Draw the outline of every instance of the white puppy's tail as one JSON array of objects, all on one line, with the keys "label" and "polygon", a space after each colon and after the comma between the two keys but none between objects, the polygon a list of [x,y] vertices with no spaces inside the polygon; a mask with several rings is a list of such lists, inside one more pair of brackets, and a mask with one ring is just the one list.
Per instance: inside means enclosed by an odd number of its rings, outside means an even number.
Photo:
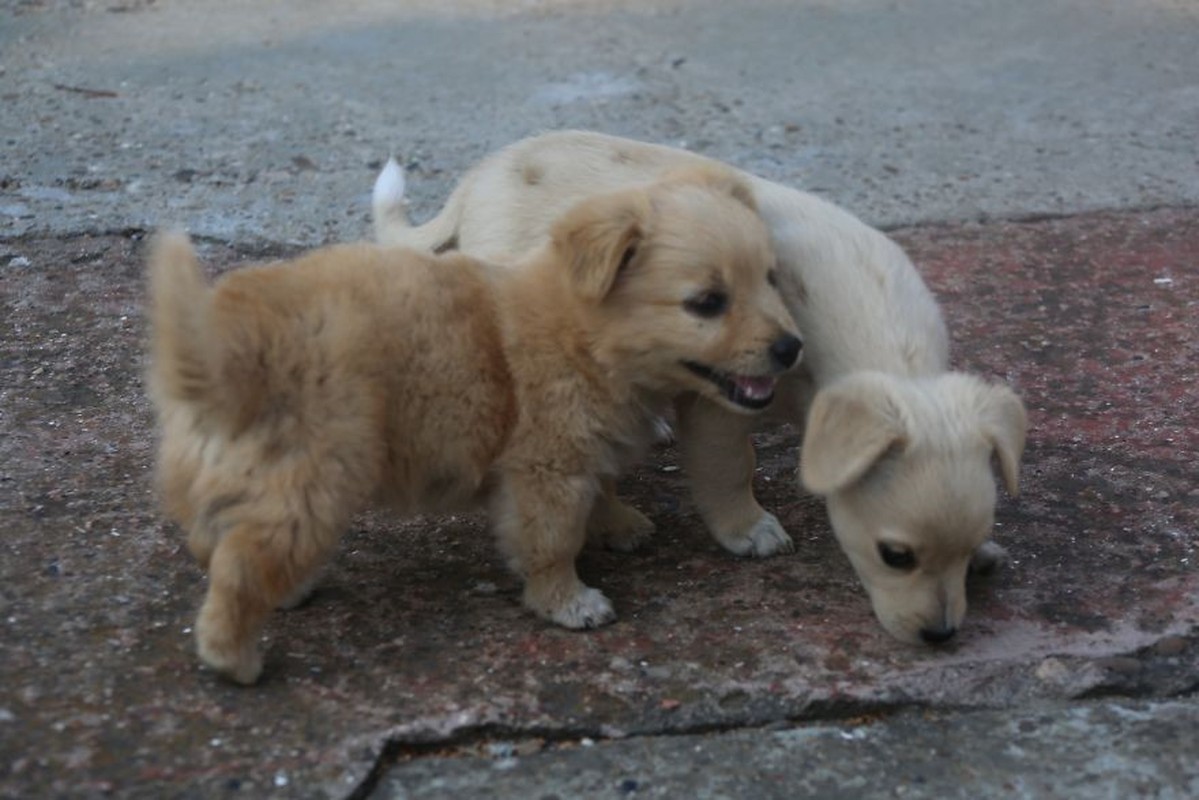
[{"label": "white puppy's tail", "polygon": [[464,191],[461,185],[452,193],[445,206],[438,215],[424,225],[412,227],[407,217],[406,182],[404,172],[393,156],[388,161],[376,179],[372,193],[372,215],[376,241],[385,245],[400,245],[428,252],[440,252],[456,247],[458,230]]},{"label": "white puppy's tail", "polygon": [[405,230],[411,228],[407,216],[407,202],[405,196],[406,184],[404,172],[394,157],[391,157],[377,177],[372,192],[372,213],[376,239],[381,243],[388,243],[393,230]]}]

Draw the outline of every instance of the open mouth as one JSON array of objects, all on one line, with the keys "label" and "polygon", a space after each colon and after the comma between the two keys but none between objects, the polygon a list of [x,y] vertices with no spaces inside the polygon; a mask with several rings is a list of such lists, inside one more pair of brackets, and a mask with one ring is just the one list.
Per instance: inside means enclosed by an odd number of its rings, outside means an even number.
[{"label": "open mouth", "polygon": [[758,410],[766,408],[773,400],[777,379],[772,376],[754,376],[738,375],[722,372],[696,362],[684,361],[683,364],[693,373],[709,381],[719,389],[730,402],[747,409]]}]

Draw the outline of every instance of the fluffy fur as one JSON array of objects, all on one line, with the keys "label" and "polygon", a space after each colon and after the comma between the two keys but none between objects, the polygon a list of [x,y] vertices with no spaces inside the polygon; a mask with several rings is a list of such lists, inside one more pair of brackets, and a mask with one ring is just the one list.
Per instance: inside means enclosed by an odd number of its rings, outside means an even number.
[{"label": "fluffy fur", "polygon": [[[776,263],[766,230],[748,202],[745,186],[727,173],[702,169],[652,186],[595,196],[568,210],[518,268],[497,268],[465,255],[435,256],[369,244],[329,247],[292,261],[236,270],[209,286],[184,235],[160,236],[150,254],[151,390],[160,428],[158,482],[167,512],[187,529],[190,550],[209,572],[208,592],[195,627],[201,660],[235,681],[252,684],[262,671],[257,641],[271,610],[302,598],[354,513],[376,499],[409,513],[486,505],[504,553],[525,582],[524,603],[538,615],[569,628],[593,627],[615,618],[609,599],[580,581],[574,567],[597,491],[650,441],[655,417],[679,391],[693,391],[739,413],[763,404],[799,351],[793,322],[767,276]],[[632,508],[606,504],[593,515],[590,528],[618,548],[633,546],[648,521]],[[703,304],[716,291],[725,299],[718,315]]]},{"label": "fluffy fur", "polygon": [[[843,210],[816,197],[741,172],[771,233],[780,264],[779,287],[807,343],[803,366],[782,381],[773,416],[805,426],[801,473],[804,486],[826,498],[835,534],[866,587],[879,620],[890,633],[906,641],[944,642],[961,624],[966,608],[964,581],[969,563],[990,568],[1003,553],[989,541],[996,494],[989,461],[997,455],[1008,491],[1016,494],[1026,426],[1023,406],[1011,389],[948,370],[948,337],[937,304],[903,251],[892,241]],[[521,141],[487,158],[464,177],[439,214],[425,225],[410,228],[405,215],[402,172],[393,162],[378,178],[373,199],[377,238],[433,251],[451,248],[486,257],[510,259],[543,241],[558,210],[591,194],[644,183],[672,171],[718,163],[685,151],[592,133],[557,132]],[[713,535],[735,554],[767,555],[790,548],[790,540],[775,517],[760,507],[752,495],[753,455],[748,436],[753,421],[686,394],[678,400],[679,437],[696,504]]]}]

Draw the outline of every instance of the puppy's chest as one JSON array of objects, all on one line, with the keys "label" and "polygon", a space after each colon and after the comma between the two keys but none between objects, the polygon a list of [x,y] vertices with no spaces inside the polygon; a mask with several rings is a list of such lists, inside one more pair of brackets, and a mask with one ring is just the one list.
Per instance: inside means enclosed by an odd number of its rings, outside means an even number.
[{"label": "puppy's chest", "polygon": [[616,477],[643,456],[654,440],[657,415],[645,408],[601,409],[576,408],[565,414],[554,413],[552,407],[546,406],[524,417],[514,434],[506,457],[501,460],[500,468],[527,468],[546,469],[566,475],[598,477]]}]

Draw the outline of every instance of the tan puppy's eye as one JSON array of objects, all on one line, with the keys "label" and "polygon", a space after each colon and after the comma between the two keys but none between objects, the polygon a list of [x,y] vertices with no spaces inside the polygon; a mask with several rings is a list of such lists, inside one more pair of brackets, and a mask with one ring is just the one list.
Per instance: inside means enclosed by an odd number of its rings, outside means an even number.
[{"label": "tan puppy's eye", "polygon": [[684,308],[690,313],[705,318],[713,318],[721,315],[726,311],[729,303],[729,298],[726,292],[718,290],[711,290],[702,292],[684,301]]},{"label": "tan puppy's eye", "polygon": [[767,281],[770,286],[776,289],[779,287],[778,278],[778,273],[777,269],[770,269],[767,274]]},{"label": "tan puppy's eye", "polygon": [[895,545],[885,542],[879,542],[877,547],[880,558],[887,566],[897,570],[910,571],[917,566],[917,560],[914,552],[909,548],[899,545]]}]

